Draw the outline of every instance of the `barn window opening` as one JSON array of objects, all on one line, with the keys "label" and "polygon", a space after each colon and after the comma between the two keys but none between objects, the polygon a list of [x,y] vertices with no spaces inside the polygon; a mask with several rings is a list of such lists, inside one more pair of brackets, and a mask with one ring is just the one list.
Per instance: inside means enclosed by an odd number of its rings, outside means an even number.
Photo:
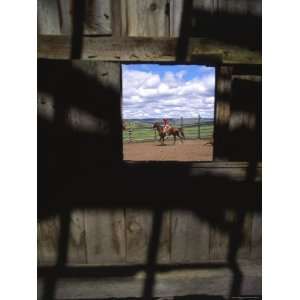
[{"label": "barn window opening", "polygon": [[210,66],[194,65],[122,64],[122,111],[123,133],[123,157],[125,161],[213,161],[213,145],[215,102],[215,68]]}]

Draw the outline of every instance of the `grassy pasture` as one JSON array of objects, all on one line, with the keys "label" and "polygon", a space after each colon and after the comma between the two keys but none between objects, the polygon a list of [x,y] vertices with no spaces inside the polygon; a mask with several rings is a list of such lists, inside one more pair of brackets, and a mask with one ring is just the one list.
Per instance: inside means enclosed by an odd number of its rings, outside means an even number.
[{"label": "grassy pasture", "polygon": [[[151,126],[142,126],[138,124],[140,126],[128,126],[127,129],[131,129],[131,138],[132,142],[136,142],[146,140],[154,140],[155,138],[155,132],[152,128]],[[185,125],[183,128],[186,139],[194,139],[198,138],[198,126],[199,125],[196,124],[192,125]],[[200,127],[200,138],[203,139],[211,138],[213,135],[213,124],[201,124]],[[128,130],[124,130],[123,133],[123,142],[128,142],[129,140],[129,134]]]}]

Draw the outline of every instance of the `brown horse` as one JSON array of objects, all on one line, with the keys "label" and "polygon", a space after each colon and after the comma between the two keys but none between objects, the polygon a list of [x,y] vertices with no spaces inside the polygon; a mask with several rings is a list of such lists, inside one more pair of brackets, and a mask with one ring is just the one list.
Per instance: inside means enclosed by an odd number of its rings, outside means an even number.
[{"label": "brown horse", "polygon": [[171,126],[165,133],[164,130],[162,126],[157,122],[155,124],[154,122],[153,129],[157,130],[160,137],[159,142],[160,140],[161,144],[164,144],[164,140],[167,135],[169,135],[167,136],[173,135],[174,141],[174,145],[176,141],[176,137],[180,137],[179,138],[182,143],[184,138],[185,138],[184,133],[182,128],[176,128]]}]

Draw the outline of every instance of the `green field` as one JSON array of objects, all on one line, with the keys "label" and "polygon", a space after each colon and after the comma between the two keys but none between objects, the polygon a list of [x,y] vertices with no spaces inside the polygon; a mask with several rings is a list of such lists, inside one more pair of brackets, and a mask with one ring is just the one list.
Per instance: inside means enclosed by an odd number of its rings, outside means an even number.
[{"label": "green field", "polygon": [[[127,129],[131,129],[131,141],[133,142],[137,142],[145,140],[155,140],[155,131],[149,126],[142,126],[139,124],[130,124],[127,128]],[[186,139],[193,139],[198,138],[198,126],[197,124],[195,125],[188,125],[183,127],[184,132]],[[213,135],[213,124],[201,124],[200,127],[200,138],[203,139],[211,138]],[[123,141],[125,142],[130,142],[128,130],[124,130],[123,133]]]}]

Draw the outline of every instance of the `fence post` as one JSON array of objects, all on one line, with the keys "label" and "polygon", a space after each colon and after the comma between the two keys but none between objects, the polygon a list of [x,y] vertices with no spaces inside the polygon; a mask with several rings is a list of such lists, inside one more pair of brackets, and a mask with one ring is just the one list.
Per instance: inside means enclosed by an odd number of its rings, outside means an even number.
[{"label": "fence post", "polygon": [[198,115],[198,139],[201,139],[200,128],[200,124],[201,120],[200,115]]},{"label": "fence post", "polygon": [[157,137],[156,128],[154,131],[154,137],[155,141],[157,141]]},{"label": "fence post", "polygon": [[129,142],[132,142],[132,129],[130,128],[128,128]]},{"label": "fence post", "polygon": [[180,123],[181,121],[180,125],[182,129],[183,127],[183,118],[182,116],[180,120],[181,120]]}]

